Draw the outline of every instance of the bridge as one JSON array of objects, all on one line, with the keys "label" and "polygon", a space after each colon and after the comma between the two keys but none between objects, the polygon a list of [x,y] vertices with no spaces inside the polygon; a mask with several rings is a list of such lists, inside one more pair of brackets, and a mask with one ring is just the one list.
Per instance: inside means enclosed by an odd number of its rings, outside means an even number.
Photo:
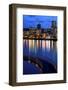
[{"label": "bridge", "polygon": [[[41,73],[57,73],[57,69],[56,68],[58,67],[53,64],[53,63],[47,61],[49,60],[45,60],[38,58],[31,57],[25,56],[23,56],[23,60],[27,63],[28,61],[28,64],[31,64],[35,67],[31,67],[34,68],[38,68],[40,74]],[[26,74],[30,74],[30,73],[30,72],[27,73],[28,72],[24,71],[25,73],[24,74],[28,73]],[[29,70],[28,71],[30,71],[28,66],[25,67]],[[32,73],[31,71],[31,73],[31,75]],[[33,69],[33,70],[34,70],[35,69]],[[36,74],[36,73],[35,72],[35,74]]]}]

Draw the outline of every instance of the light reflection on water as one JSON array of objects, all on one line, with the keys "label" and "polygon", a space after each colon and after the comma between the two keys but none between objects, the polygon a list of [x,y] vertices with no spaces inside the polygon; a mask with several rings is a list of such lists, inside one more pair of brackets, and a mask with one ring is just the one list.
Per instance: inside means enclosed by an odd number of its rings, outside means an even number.
[{"label": "light reflection on water", "polygon": [[49,61],[55,64],[57,64],[57,42],[52,40],[30,40],[24,39],[23,42],[23,50],[24,56],[29,56],[30,58],[30,56],[42,59],[46,60],[44,59],[49,60],[51,60]]}]

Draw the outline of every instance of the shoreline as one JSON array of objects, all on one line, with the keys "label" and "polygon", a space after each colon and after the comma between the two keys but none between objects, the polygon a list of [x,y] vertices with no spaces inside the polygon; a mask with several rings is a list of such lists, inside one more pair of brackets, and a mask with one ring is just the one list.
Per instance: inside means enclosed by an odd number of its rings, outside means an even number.
[{"label": "shoreline", "polygon": [[43,38],[22,38],[25,39],[36,40],[50,40],[57,41],[57,39],[53,39],[45,38],[47,39]]}]

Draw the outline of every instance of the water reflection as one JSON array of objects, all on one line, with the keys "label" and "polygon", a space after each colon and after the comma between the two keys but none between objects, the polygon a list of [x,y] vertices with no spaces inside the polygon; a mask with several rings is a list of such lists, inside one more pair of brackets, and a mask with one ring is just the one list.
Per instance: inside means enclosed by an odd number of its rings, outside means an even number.
[{"label": "water reflection", "polygon": [[44,48],[48,49],[46,50],[56,49],[57,47],[56,41],[51,41],[53,40],[49,41],[51,40],[25,40],[27,39],[23,40],[24,47],[29,47],[29,49],[35,49],[35,47],[38,48],[46,49]]},{"label": "water reflection", "polygon": [[[33,58],[37,61],[37,59],[41,59],[45,64],[45,60],[46,61],[52,64],[56,69],[57,71],[57,41],[49,40],[30,40],[24,39],[23,42],[23,53],[24,55],[23,56],[29,57],[30,60],[31,56]],[[45,65],[44,64],[44,66],[45,66]]]},{"label": "water reflection", "polygon": [[46,57],[46,53],[49,53],[49,57],[51,52],[53,56],[55,52],[56,55],[57,49],[57,42],[55,41],[50,40],[52,41],[49,40],[25,40],[27,39],[23,40],[23,43],[24,47],[23,45],[24,51],[23,49],[24,54],[26,54],[30,53],[31,56],[33,52],[33,56],[35,54],[42,54],[40,55],[44,54]]}]

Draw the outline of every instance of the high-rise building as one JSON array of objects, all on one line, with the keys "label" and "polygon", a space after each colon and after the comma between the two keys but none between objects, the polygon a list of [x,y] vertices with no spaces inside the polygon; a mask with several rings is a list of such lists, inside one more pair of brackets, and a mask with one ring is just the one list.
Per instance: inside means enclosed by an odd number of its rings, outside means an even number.
[{"label": "high-rise building", "polygon": [[52,27],[51,25],[52,33],[52,37],[57,39],[57,22],[56,21],[52,21]]},{"label": "high-rise building", "polygon": [[42,34],[41,33],[41,24],[37,24],[36,33],[38,35]]},{"label": "high-rise building", "polygon": [[37,24],[37,29],[41,29],[41,24]]},{"label": "high-rise building", "polygon": [[57,22],[56,21],[52,21],[52,26],[50,27],[54,28],[57,28]]}]

